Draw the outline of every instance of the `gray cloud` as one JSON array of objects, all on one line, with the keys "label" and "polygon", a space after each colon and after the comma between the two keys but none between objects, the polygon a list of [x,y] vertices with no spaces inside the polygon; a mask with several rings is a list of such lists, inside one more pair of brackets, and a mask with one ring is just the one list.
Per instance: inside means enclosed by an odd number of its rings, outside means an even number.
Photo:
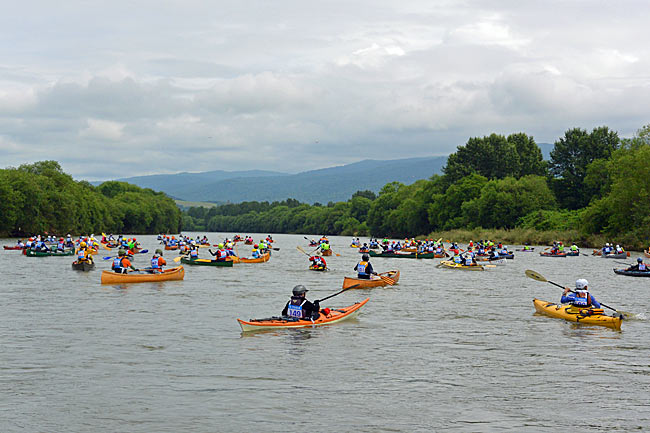
[{"label": "gray cloud", "polygon": [[293,172],[362,160],[447,154],[472,136],[523,131],[535,136],[537,141],[555,141],[567,128],[607,125],[626,136],[648,122],[650,84],[646,21],[643,2],[626,1],[592,7],[584,1],[426,1],[401,4],[393,1],[331,2],[316,5],[295,1],[239,4],[192,2],[115,2],[100,8],[85,2],[17,4],[0,17],[0,154],[2,167],[43,159],[56,159],[76,178],[101,179],[128,175],[221,169],[268,169]]}]

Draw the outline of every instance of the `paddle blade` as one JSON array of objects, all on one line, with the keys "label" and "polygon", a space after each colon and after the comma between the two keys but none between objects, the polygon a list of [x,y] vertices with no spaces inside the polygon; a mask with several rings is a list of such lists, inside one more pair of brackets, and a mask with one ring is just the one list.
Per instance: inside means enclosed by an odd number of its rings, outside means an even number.
[{"label": "paddle blade", "polygon": [[392,278],[385,276],[380,275],[379,277],[385,282],[389,285],[391,286],[395,284],[395,282]]},{"label": "paddle blade", "polygon": [[148,249],[145,249],[138,252],[141,254],[143,254],[148,253]]},{"label": "paddle blade", "polygon": [[532,270],[526,270],[525,272],[526,276],[535,280],[542,282],[548,282],[548,281],[545,277],[538,273]]},{"label": "paddle blade", "polygon": [[299,246],[296,247],[297,249],[298,250],[304,254],[308,255],[304,249]]},{"label": "paddle blade", "polygon": [[174,257],[173,262],[177,263],[180,262],[180,261],[183,256],[179,256],[175,258]]},{"label": "paddle blade", "polygon": [[101,258],[104,260],[108,260],[112,258],[111,256],[106,256]]}]

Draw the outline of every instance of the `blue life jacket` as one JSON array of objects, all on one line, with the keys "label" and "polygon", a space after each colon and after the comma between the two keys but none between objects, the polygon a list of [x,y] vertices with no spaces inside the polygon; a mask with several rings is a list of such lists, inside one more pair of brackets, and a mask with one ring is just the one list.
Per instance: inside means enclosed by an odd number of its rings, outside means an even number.
[{"label": "blue life jacket", "polygon": [[122,268],[122,258],[120,257],[115,257],[113,261],[113,268],[114,270],[118,270]]},{"label": "blue life jacket", "polygon": [[78,252],[78,260],[85,260],[85,251],[81,249]]},{"label": "blue life jacket", "polygon": [[366,273],[366,268],[368,264],[368,262],[364,261],[362,261],[358,263],[357,268],[358,276],[368,276],[367,271]]},{"label": "blue life jacket", "polygon": [[160,269],[159,260],[159,258],[157,257],[151,259],[151,268],[154,269]]}]

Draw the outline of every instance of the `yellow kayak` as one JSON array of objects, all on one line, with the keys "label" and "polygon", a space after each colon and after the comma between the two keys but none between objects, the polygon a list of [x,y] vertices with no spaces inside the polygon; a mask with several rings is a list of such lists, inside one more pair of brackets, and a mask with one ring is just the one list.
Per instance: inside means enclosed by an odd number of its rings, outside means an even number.
[{"label": "yellow kayak", "polygon": [[622,317],[617,317],[605,315],[603,309],[589,308],[581,309],[568,304],[557,304],[536,299],[533,299],[534,306],[537,312],[544,315],[555,318],[563,319],[567,321],[586,324],[603,326],[619,330],[621,329]]},{"label": "yellow kayak", "polygon": [[453,262],[454,261],[444,260],[446,261],[441,261],[438,266],[439,267],[443,267],[462,270],[477,271],[483,271],[485,266],[479,265],[467,266]]}]

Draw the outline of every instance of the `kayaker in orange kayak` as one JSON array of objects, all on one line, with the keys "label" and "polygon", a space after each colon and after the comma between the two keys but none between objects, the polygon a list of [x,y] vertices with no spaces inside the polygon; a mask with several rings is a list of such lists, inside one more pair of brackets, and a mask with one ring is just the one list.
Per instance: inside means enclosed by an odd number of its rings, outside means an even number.
[{"label": "kayaker in orange kayak", "polygon": [[577,307],[590,307],[601,308],[600,303],[588,292],[588,281],[585,279],[578,279],[575,284],[576,288],[575,293],[570,293],[571,289],[566,286],[560,302],[563,304],[569,303]]},{"label": "kayaker in orange kayak", "polygon": [[355,264],[354,270],[358,272],[358,279],[370,279],[372,274],[376,274],[373,269],[369,261],[369,254],[363,254],[362,259],[356,266]]},{"label": "kayaker in orange kayak", "polygon": [[162,256],[163,256],[163,253],[161,249],[156,249],[156,250],[151,260],[151,272],[154,273],[162,273],[163,271],[163,266],[166,266],[167,264],[165,260]]},{"label": "kayaker in orange kayak", "polygon": [[117,273],[127,273],[129,268],[135,271],[139,271],[131,263],[126,257],[126,253],[125,250],[119,250],[118,257],[114,258],[112,266],[113,271]]},{"label": "kayaker in orange kayak", "polygon": [[306,299],[306,293],[308,290],[302,285],[296,285],[292,291],[293,295],[287,303],[282,311],[282,316],[285,316],[298,319],[315,319],[319,317],[320,311],[319,300],[315,300],[314,304]]}]

